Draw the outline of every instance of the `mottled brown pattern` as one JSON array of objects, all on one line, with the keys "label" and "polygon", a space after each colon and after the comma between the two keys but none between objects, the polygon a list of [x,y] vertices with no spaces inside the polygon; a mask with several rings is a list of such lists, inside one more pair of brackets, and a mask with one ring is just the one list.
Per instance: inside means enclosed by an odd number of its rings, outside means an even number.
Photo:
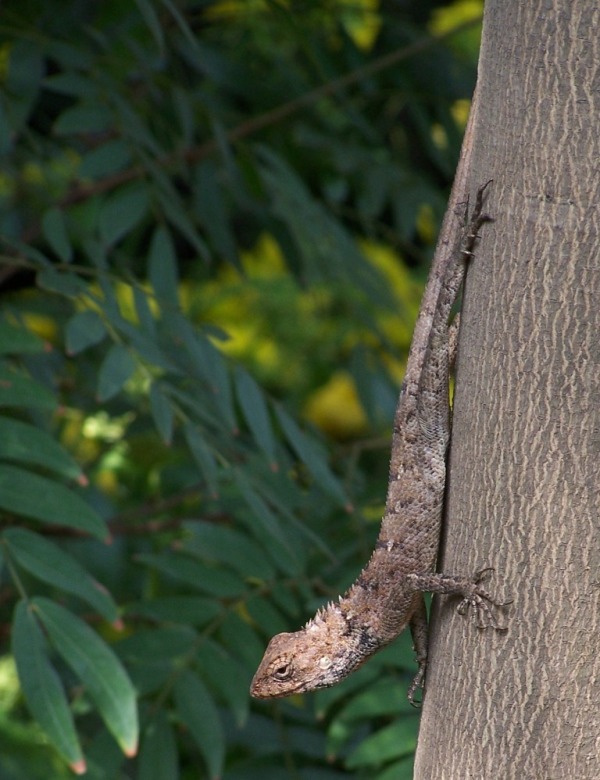
[{"label": "mottled brown pattern", "polygon": [[274,698],[331,686],[343,679],[378,650],[389,643],[408,625],[411,629],[420,670],[409,691],[411,702],[417,687],[423,687],[426,665],[427,625],[423,591],[462,595],[461,610],[474,606],[479,626],[496,625],[486,601],[492,601],[480,585],[482,573],[471,579],[434,573],[440,535],[446,472],[446,452],[450,435],[449,366],[453,359],[449,352],[449,317],[482,226],[490,218],[481,212],[486,185],[479,189],[473,214],[455,230],[457,238],[444,264],[434,263],[415,330],[404,381],[395,417],[387,501],[379,537],[370,560],[350,589],[336,601],[323,609],[298,632],[280,634],[272,639],[251,684],[251,695],[258,698]]}]

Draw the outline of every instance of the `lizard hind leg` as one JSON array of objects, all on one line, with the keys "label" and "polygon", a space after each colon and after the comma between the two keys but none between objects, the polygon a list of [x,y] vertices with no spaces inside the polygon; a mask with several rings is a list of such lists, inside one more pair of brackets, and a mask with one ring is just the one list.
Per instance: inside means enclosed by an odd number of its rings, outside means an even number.
[{"label": "lizard hind leg", "polygon": [[415,707],[420,707],[422,702],[414,698],[417,689],[421,689],[424,694],[427,659],[428,625],[426,606],[423,597],[421,593],[419,605],[415,610],[409,622],[409,626],[419,669],[409,688],[407,696],[411,705]]}]

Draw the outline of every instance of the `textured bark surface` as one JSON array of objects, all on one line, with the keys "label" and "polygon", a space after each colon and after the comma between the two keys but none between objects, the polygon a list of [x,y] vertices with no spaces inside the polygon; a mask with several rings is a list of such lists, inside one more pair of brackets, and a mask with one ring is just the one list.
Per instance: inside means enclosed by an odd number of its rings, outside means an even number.
[{"label": "textured bark surface", "polygon": [[468,573],[487,565],[497,567],[489,588],[495,595],[515,598],[507,613],[508,633],[481,632],[444,602],[435,603],[428,680],[415,772],[416,780],[597,780],[600,776],[600,72],[600,9],[598,0],[487,0],[485,12],[470,179],[471,189],[493,177],[488,208],[497,221],[487,229],[467,281],[459,355],[444,555],[439,568],[448,573]]}]

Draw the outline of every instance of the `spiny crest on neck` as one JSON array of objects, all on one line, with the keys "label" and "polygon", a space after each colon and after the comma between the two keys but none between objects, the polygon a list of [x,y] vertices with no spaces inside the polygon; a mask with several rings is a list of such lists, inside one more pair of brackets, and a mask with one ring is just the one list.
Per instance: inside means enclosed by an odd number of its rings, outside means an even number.
[{"label": "spiny crest on neck", "polygon": [[342,608],[343,596],[339,596],[337,601],[331,601],[319,608],[313,617],[308,620],[304,627],[304,630],[313,631],[334,620],[345,620],[346,614]]}]

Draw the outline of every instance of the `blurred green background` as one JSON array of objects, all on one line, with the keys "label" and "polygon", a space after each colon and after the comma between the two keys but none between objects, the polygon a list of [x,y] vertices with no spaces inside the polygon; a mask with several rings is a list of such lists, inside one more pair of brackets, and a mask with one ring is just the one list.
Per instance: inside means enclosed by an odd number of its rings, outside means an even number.
[{"label": "blurred green background", "polygon": [[335,689],[273,703],[249,701],[248,684],[271,634],[300,627],[320,605],[349,586],[370,554],[385,500],[391,423],[418,307],[457,160],[476,74],[482,3],[388,0],[150,0],[23,1],[4,5],[0,18],[0,494],[2,570],[0,584],[0,779],[56,780],[78,773],[90,778],[270,780],[274,778],[402,780],[411,776],[418,721],[405,696],[416,667],[406,635]]}]

